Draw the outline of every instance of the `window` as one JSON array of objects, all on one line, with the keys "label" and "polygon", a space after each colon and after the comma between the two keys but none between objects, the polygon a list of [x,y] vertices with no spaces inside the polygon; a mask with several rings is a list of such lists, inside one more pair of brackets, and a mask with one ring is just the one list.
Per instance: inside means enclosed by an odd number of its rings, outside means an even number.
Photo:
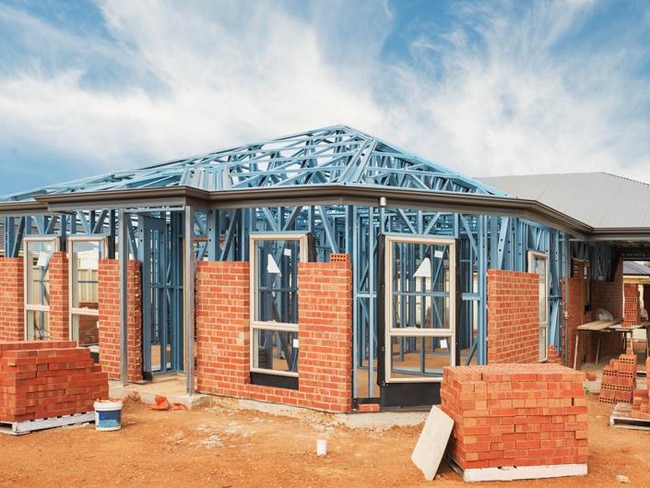
[{"label": "window", "polygon": [[298,262],[307,261],[308,240],[306,235],[265,234],[251,236],[251,360],[250,364],[251,372],[298,378],[299,341],[298,332]]},{"label": "window", "polygon": [[104,245],[104,239],[95,238],[71,238],[69,242],[70,290],[70,339],[77,341],[79,346],[97,346],[99,342],[98,331],[99,309],[98,288],[98,276],[99,260],[105,256]]},{"label": "window", "polygon": [[548,342],[547,343],[548,323],[548,275],[547,256],[540,253],[529,251],[528,256],[528,272],[539,275],[538,288],[539,330],[539,360],[544,362],[547,358]]},{"label": "window", "polygon": [[385,267],[386,271],[385,319],[386,327],[385,377],[387,382],[422,382],[441,381],[444,366],[454,365],[456,360],[456,348],[455,323],[456,317],[455,242],[451,240],[399,237],[386,237]]},{"label": "window", "polygon": [[49,339],[50,334],[49,323],[50,299],[49,272],[50,259],[56,250],[56,239],[49,239],[25,238],[24,242],[25,250],[24,254],[25,270],[25,340],[42,340]]}]

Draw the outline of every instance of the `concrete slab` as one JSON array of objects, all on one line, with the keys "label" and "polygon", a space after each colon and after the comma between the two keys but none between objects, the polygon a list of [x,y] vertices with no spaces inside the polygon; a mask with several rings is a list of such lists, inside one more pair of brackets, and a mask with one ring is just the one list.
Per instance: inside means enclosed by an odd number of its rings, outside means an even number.
[{"label": "concrete slab", "polygon": [[417,467],[421,470],[428,481],[433,480],[437,472],[452,432],[454,423],[453,419],[440,410],[437,406],[433,406],[430,412],[411,457],[411,459]]}]

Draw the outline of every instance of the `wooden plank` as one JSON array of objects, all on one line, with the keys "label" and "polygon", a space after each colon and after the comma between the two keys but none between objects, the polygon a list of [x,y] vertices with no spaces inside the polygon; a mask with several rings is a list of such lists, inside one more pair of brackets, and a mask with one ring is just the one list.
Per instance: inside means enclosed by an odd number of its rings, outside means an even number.
[{"label": "wooden plank", "polygon": [[597,331],[601,331],[603,330],[621,323],[623,319],[619,319],[609,320],[598,320],[579,325],[577,328],[578,330]]},{"label": "wooden plank", "polygon": [[71,415],[18,422],[0,422],[0,433],[15,435],[21,435],[29,433],[33,431],[57,427],[86,423],[95,421],[95,416],[94,412],[87,412]]},{"label": "wooden plank", "polygon": [[485,468],[472,468],[464,469],[459,466],[455,461],[450,459],[449,462],[452,468],[462,477],[464,482],[501,481],[508,481],[552,478],[574,476],[585,476],[589,473],[587,464],[566,464],[550,465],[528,466],[509,466]]}]

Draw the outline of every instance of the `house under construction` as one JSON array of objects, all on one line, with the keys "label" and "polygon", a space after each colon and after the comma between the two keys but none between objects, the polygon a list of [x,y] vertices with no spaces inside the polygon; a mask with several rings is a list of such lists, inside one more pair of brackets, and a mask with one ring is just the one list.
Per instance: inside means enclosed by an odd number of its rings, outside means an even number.
[{"label": "house under construction", "polygon": [[[601,173],[473,179],[346,126],[335,126],[150,166],[83,179],[0,198],[0,222],[4,230],[4,256],[0,258],[0,340],[75,340],[91,349],[109,378],[127,382],[149,381],[162,374],[183,374],[188,395],[197,392],[282,403],[335,412],[348,412],[366,403],[395,407],[438,404],[444,365],[546,362],[558,359],[568,366],[595,358],[596,337],[589,336],[574,350],[577,326],[595,319],[594,312],[601,308],[631,323],[639,322],[638,294],[623,287],[623,260],[646,260],[650,255],[650,213],[641,202],[650,200],[649,185]],[[620,335],[610,333],[599,354],[620,351]]]}]

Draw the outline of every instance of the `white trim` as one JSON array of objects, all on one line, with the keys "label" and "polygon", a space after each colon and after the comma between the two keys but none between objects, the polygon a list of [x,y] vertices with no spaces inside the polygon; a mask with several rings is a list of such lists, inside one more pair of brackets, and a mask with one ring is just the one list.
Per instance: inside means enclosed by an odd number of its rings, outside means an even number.
[{"label": "white trim", "polygon": [[[416,376],[405,378],[392,376],[392,339],[396,337],[425,337],[446,338],[448,342],[448,354],[450,365],[454,365],[456,361],[455,339],[456,331],[456,240],[447,238],[434,238],[411,236],[385,235],[385,260],[386,284],[384,292],[385,334],[385,382],[390,383],[434,383],[442,381],[442,376],[437,377],[427,376]],[[449,317],[449,328],[440,328],[394,327],[393,320],[394,316],[392,296],[394,277],[392,264],[394,260],[393,253],[393,243],[421,244],[429,246],[447,246],[449,250],[449,274],[448,283]]]},{"label": "white trim", "polygon": [[528,272],[533,273],[539,276],[539,274],[532,271],[534,260],[544,260],[545,280],[545,322],[538,322],[538,349],[540,345],[540,341],[541,331],[544,330],[546,346],[543,357],[541,356],[537,359],[541,362],[548,360],[548,352],[549,338],[548,338],[550,306],[549,293],[549,261],[548,256],[546,253],[530,250],[527,253],[527,258]]},{"label": "white trim", "polygon": [[[50,258],[54,253],[58,251],[58,240],[54,237],[33,236],[23,238],[23,288],[24,296],[23,300],[24,306],[24,336],[25,340],[34,340],[34,331],[33,327],[29,327],[29,316],[30,312],[46,312],[48,315],[47,324],[45,324],[45,331],[49,333],[50,327],[49,321],[50,305],[36,304],[30,304],[29,301],[31,295],[30,288],[34,285],[31,279],[33,270],[32,262],[29,248],[31,243],[37,243],[50,244]],[[49,261],[48,263],[48,275],[49,273]]]},{"label": "white trim", "polygon": [[[99,316],[99,309],[80,308],[73,306],[73,300],[74,296],[73,289],[75,285],[75,276],[74,267],[75,263],[74,254],[74,244],[79,243],[88,242],[97,243],[99,252],[98,261],[106,257],[107,252],[106,237],[102,235],[87,235],[79,236],[75,235],[68,238],[68,249],[67,253],[68,259],[68,302],[69,306],[68,321],[68,329],[69,339],[79,342],[78,330],[74,331],[74,316]],[[95,285],[98,289],[99,282]]]},{"label": "white trim", "polygon": [[306,233],[286,232],[288,233],[256,233],[249,236],[250,275],[249,290],[249,307],[250,312],[249,335],[249,368],[251,372],[272,374],[280,376],[299,377],[297,372],[275,370],[271,369],[254,367],[255,352],[255,335],[258,330],[268,330],[284,332],[294,332],[298,335],[298,323],[290,323],[270,321],[264,321],[256,320],[257,315],[256,310],[258,299],[257,301],[259,291],[257,286],[258,280],[257,250],[256,243],[262,241],[298,241],[300,248],[300,254],[298,258],[298,262],[308,262],[308,239]]}]

